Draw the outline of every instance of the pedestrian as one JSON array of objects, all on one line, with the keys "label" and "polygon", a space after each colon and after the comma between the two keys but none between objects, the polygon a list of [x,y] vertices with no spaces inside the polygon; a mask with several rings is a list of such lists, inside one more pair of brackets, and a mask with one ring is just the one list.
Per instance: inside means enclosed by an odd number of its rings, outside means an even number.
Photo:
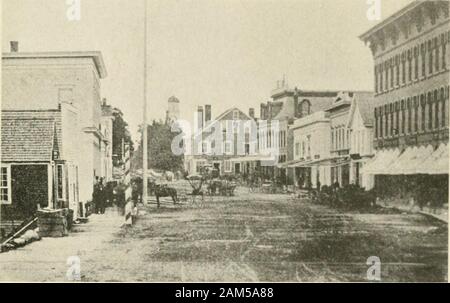
[{"label": "pedestrian", "polygon": [[123,226],[127,227],[131,227],[133,223],[133,218],[132,220],[134,205],[133,200],[129,199],[126,204],[125,207],[124,215],[125,219]]},{"label": "pedestrian", "polygon": [[100,192],[99,185],[99,178],[97,175],[95,178],[95,181],[93,189],[92,200],[94,208],[94,213],[96,214],[98,213],[100,208],[99,195],[99,190]]},{"label": "pedestrian", "polygon": [[100,178],[98,189],[99,212],[100,214],[104,214],[105,213],[106,203],[106,189],[103,183],[103,178]]}]

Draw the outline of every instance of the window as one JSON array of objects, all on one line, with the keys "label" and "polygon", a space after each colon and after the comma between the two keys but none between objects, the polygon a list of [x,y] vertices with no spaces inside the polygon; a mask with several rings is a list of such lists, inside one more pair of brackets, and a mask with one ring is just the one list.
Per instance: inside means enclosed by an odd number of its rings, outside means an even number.
[{"label": "window", "polygon": [[385,105],[385,117],[386,115],[385,124],[385,136],[388,137],[389,135],[389,116],[388,107],[389,106]]},{"label": "window", "polygon": [[297,142],[295,145],[295,155],[298,156],[300,155],[300,143]]},{"label": "window", "polygon": [[426,102],[425,95],[421,95],[420,101],[421,111],[421,130],[424,131],[425,131],[426,123],[425,125],[426,114],[425,110]]},{"label": "window", "polygon": [[439,46],[436,45],[435,48],[435,53],[436,51],[435,58],[436,56],[435,63],[435,70],[438,71],[439,71],[440,67],[440,55]]},{"label": "window", "polygon": [[424,44],[422,44],[422,52],[421,56],[422,64],[422,70],[421,74],[423,78],[424,77],[426,76],[426,57]]},{"label": "window", "polygon": [[333,150],[334,147],[334,129],[332,129],[331,132],[331,144]]},{"label": "window", "polygon": [[409,52],[408,63],[408,81],[411,82],[412,80],[412,58],[410,57],[411,53],[409,51],[408,54]]},{"label": "window", "polygon": [[400,58],[396,57],[396,85],[399,86],[400,84],[400,66],[399,59]]},{"label": "window", "polygon": [[57,182],[56,186],[57,188],[57,199],[64,199],[64,167],[62,164],[58,164],[56,174],[58,175],[56,176]]},{"label": "window", "polygon": [[441,88],[440,95],[442,109],[441,110],[442,117],[441,118],[441,127],[445,127],[446,125],[445,119],[446,117],[446,109],[445,102],[446,104],[444,89],[445,88]]},{"label": "window", "polygon": [[430,131],[433,127],[433,106],[432,93],[428,93],[428,124],[428,128]]},{"label": "window", "polygon": [[433,100],[435,104],[435,124],[434,126],[437,130],[439,127],[439,99],[438,92],[436,89],[434,92],[434,100]]},{"label": "window", "polygon": [[390,88],[392,89],[394,86],[394,66],[392,61],[393,61],[391,58],[391,62],[390,73],[391,71],[390,80]]},{"label": "window", "polygon": [[405,134],[405,126],[406,112],[405,107],[404,100],[402,100],[402,106],[401,110],[402,114],[401,131],[401,134]]},{"label": "window", "polygon": [[229,160],[225,160],[224,163],[224,171],[227,172],[232,172],[232,168],[231,161]]},{"label": "window", "polygon": [[375,66],[375,73],[374,77],[375,81],[375,93],[378,93],[378,68],[379,67]]},{"label": "window", "polygon": [[231,142],[227,141],[225,142],[224,143],[224,148],[225,154],[231,154],[232,152],[232,146]]},{"label": "window", "polygon": [[418,72],[419,68],[419,59],[418,50],[416,47],[415,51],[414,62],[414,79],[417,80],[418,78],[419,70]]},{"label": "window", "polygon": [[196,173],[200,173],[202,172],[202,168],[205,166],[206,162],[204,161],[199,161],[197,162],[196,163]]},{"label": "window", "polygon": [[442,42],[442,69],[445,69],[446,67],[446,44]]},{"label": "window", "polygon": [[378,130],[379,125],[379,121],[377,113],[377,109],[376,107],[374,111],[375,121],[375,138],[378,138],[379,131]]},{"label": "window", "polygon": [[411,103],[411,99],[409,98],[407,99],[407,103],[406,107],[407,105],[408,115],[408,121],[407,132],[410,133],[411,133],[412,119],[412,114]]},{"label": "window", "polygon": [[310,109],[311,105],[309,100],[303,100],[300,105],[300,113],[301,117],[304,117],[310,114]]},{"label": "window", "polygon": [[[380,90],[379,88],[380,93],[383,92],[383,71],[381,68],[380,75]],[[382,66],[381,64],[380,66]]]},{"label": "window", "polygon": [[311,157],[311,138],[310,134],[307,138],[307,149],[308,153],[307,156],[310,157]]},{"label": "window", "polygon": [[389,90],[389,70],[387,67],[385,70],[385,89],[386,91]]},{"label": "window", "polygon": [[208,142],[203,142],[202,145],[202,152],[203,154],[207,154],[209,152],[208,149]]},{"label": "window", "polygon": [[418,102],[418,97],[415,96],[414,99],[414,132],[418,132],[418,109],[419,111]]},{"label": "window", "polygon": [[234,110],[233,113],[233,120],[239,120],[239,111],[238,110]]},{"label": "window", "polygon": [[402,84],[405,84],[406,82],[406,62],[404,58],[402,61]]},{"label": "window", "polygon": [[[433,60],[433,53],[432,49],[430,49],[429,50],[429,74],[432,74],[433,72],[434,63]],[[429,48],[430,48],[431,44],[431,41],[429,41]]]},{"label": "window", "polygon": [[0,193],[1,199],[0,204],[11,204],[11,182],[10,167],[8,166],[1,166],[0,179]]},{"label": "window", "polygon": [[379,125],[380,129],[379,136],[381,139],[383,136],[383,115],[380,110],[380,127]]}]

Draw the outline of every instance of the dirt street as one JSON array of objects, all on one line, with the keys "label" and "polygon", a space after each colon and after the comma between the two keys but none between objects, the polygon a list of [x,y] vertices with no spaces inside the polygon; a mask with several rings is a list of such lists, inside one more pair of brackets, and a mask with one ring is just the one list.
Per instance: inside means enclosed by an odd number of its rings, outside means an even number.
[{"label": "dirt street", "polygon": [[68,281],[66,274],[69,269],[67,258],[71,256],[79,256],[81,281],[197,281],[204,282],[233,281],[367,281],[367,259],[373,255],[381,260],[381,281],[447,281],[447,225],[418,214],[408,214],[395,211],[379,211],[375,213],[341,212],[327,207],[296,199],[288,195],[249,194],[247,189],[240,189],[235,197],[222,197],[206,198],[204,203],[189,203],[174,207],[170,204],[163,204],[163,208],[157,210],[153,205],[141,208],[137,224],[131,229],[120,228],[123,219],[111,210],[105,216],[93,215],[87,224],[77,226],[68,238],[56,239],[44,239],[17,250],[0,254],[0,281]]}]

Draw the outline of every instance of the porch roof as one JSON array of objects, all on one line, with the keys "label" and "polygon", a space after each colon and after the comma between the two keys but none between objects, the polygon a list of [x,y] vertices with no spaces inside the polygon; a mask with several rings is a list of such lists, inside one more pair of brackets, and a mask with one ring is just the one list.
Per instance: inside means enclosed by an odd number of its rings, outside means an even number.
[{"label": "porch roof", "polygon": [[55,145],[55,123],[54,119],[48,119],[42,118],[38,119],[22,118],[7,118],[3,117],[1,123],[1,162],[50,162],[52,159],[52,155]]}]

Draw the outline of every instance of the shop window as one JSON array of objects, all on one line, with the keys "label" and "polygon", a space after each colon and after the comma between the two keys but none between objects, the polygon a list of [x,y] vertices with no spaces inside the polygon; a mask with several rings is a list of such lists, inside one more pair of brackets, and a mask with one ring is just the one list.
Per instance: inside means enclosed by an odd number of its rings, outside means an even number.
[{"label": "shop window", "polygon": [[0,177],[0,195],[1,197],[0,204],[11,204],[11,179],[10,166],[1,166]]}]

